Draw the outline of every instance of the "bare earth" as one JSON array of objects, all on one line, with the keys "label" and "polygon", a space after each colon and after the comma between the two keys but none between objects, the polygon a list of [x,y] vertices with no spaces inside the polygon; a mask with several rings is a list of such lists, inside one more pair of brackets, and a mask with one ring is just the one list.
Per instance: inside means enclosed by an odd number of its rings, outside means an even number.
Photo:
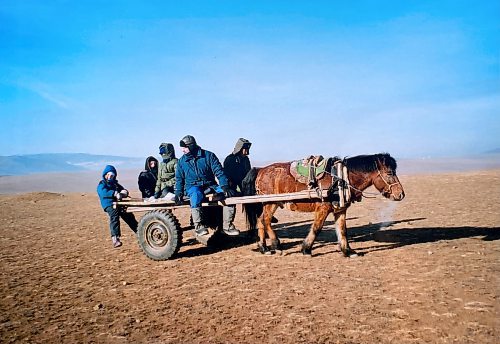
[{"label": "bare earth", "polygon": [[[300,245],[310,226],[312,215],[278,210],[278,231],[285,248],[283,255],[263,256],[256,252],[254,239],[246,237],[226,240],[220,248],[206,248],[192,240],[189,232],[185,232],[184,244],[177,259],[164,262],[152,262],[141,252],[131,231],[123,225],[124,247],[113,249],[109,238],[107,217],[100,207],[95,193],[79,194],[35,193],[0,196],[0,273],[0,343],[39,343],[320,343],[499,343],[500,332],[500,170],[426,175],[400,176],[407,196],[402,202],[391,202],[378,197],[353,205],[347,214],[351,247],[363,255],[356,258],[343,258],[337,249],[335,232],[331,220],[318,238],[311,258],[300,255]],[[187,212],[183,210],[176,213],[183,226],[189,225]],[[243,216],[238,212],[237,219],[241,227],[244,223]]]}]

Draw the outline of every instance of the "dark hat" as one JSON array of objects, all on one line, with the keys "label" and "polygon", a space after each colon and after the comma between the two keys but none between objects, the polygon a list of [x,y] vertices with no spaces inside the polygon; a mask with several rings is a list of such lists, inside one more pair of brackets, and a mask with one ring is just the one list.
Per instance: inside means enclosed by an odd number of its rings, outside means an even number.
[{"label": "dark hat", "polygon": [[196,141],[194,137],[190,135],[186,135],[188,136],[183,137],[180,142],[180,147],[186,147],[190,149],[197,145]]}]

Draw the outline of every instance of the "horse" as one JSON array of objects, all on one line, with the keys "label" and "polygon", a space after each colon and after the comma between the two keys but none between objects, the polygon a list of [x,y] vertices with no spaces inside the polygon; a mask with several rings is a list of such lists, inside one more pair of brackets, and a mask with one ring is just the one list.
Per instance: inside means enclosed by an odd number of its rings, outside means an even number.
[{"label": "horse", "polygon": [[[336,230],[339,249],[345,257],[355,256],[356,252],[349,246],[346,233],[346,213],[352,202],[361,201],[364,195],[363,191],[372,185],[386,198],[396,201],[401,201],[405,196],[403,188],[396,174],[397,161],[387,153],[370,155],[361,155],[343,159],[343,165],[346,166],[351,198],[341,207],[333,203],[330,196],[325,199],[315,199],[258,203],[244,205],[248,225],[252,229],[258,228],[258,248],[261,253],[268,254],[282,252],[279,239],[271,226],[271,220],[278,207],[285,208],[293,211],[314,212],[314,219],[307,236],[303,241],[301,250],[304,255],[312,256],[312,247],[317,235],[322,229],[328,215],[333,212],[336,225]],[[265,195],[296,192],[306,190],[311,186],[297,181],[290,171],[292,162],[276,163],[260,168],[253,168],[249,171],[242,184],[243,192],[245,196],[260,194]],[[334,158],[330,158],[326,168],[327,173],[331,177],[325,177],[317,181],[318,190],[332,189],[337,183],[332,168]],[[266,244],[266,233],[271,242],[270,250]]]}]

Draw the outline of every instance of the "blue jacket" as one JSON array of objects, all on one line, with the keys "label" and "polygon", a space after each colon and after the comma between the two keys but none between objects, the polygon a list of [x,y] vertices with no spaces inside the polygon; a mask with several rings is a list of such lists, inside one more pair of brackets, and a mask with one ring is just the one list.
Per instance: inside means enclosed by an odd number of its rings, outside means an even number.
[{"label": "blue jacket", "polygon": [[228,186],[228,180],[223,171],[222,165],[215,154],[209,151],[204,150],[198,147],[198,148],[194,156],[190,153],[184,154],[179,160],[177,165],[175,177],[176,179],[176,194],[186,194],[186,192],[190,187],[195,186],[208,187],[216,185],[215,177],[217,177],[220,186]]},{"label": "blue jacket", "polygon": [[102,173],[102,179],[99,183],[97,187],[97,192],[99,196],[101,205],[104,210],[108,207],[113,205],[115,191],[119,192],[124,189],[118,182],[116,179],[112,182],[108,182],[104,177],[108,172],[113,172],[117,176],[116,170],[112,165],[107,165],[104,169]]}]

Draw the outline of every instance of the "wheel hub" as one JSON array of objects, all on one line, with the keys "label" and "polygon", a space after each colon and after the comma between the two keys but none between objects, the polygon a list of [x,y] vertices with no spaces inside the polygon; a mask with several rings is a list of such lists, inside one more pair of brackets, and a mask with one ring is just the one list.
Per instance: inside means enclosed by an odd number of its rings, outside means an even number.
[{"label": "wheel hub", "polygon": [[153,223],[147,228],[146,235],[146,242],[153,247],[162,247],[166,245],[168,241],[168,233],[166,229],[162,224],[158,223]]}]

